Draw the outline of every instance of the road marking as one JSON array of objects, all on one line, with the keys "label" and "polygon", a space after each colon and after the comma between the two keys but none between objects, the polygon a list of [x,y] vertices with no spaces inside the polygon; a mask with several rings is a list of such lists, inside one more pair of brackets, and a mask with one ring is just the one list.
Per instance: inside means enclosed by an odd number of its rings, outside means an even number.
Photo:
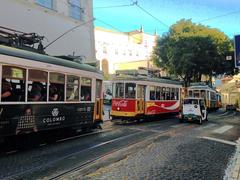
[{"label": "road marking", "polygon": [[226,126],[222,126],[222,127],[217,129],[212,132],[216,133],[221,134],[227,131],[232,128],[234,127],[230,125],[224,125]]},{"label": "road marking", "polygon": [[217,116],[223,116],[229,113],[229,111],[227,111],[224,113]]},{"label": "road marking", "polygon": [[195,129],[197,130],[201,130],[211,128],[217,125],[218,124],[213,123],[209,123],[206,125],[200,126]]},{"label": "road marking", "polygon": [[176,128],[186,126],[186,124],[176,124],[178,125],[173,125],[169,127]]},{"label": "road marking", "polygon": [[200,138],[214,141],[226,144],[231,145],[232,145],[236,146],[237,144],[237,143],[230,141],[219,139],[210,137],[202,136],[204,137],[200,137]]},{"label": "road marking", "polygon": [[146,127],[142,128],[132,127],[128,129],[135,130],[144,132],[148,132],[161,133],[165,131],[161,130],[155,130],[148,128],[144,128]]}]

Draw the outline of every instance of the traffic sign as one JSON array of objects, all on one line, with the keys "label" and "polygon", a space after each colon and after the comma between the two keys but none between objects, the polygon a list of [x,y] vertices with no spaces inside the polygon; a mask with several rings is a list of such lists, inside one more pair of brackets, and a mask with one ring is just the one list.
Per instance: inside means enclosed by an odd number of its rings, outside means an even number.
[{"label": "traffic sign", "polygon": [[235,35],[234,39],[235,49],[235,66],[236,68],[240,68],[240,35]]}]

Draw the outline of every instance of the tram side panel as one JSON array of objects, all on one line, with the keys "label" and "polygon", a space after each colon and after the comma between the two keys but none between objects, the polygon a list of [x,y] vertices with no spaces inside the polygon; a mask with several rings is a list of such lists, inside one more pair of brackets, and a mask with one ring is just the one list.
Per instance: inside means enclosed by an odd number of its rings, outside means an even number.
[{"label": "tram side panel", "polygon": [[93,125],[94,103],[86,103],[82,104],[46,104],[24,105],[0,105],[0,136],[8,136],[41,131],[57,129],[69,127],[88,127]]},{"label": "tram side panel", "polygon": [[180,110],[180,101],[178,100],[170,100],[168,101],[147,101],[145,105],[146,108],[145,113],[146,111],[146,115],[153,115],[169,113],[178,113]]},{"label": "tram side panel", "polygon": [[111,115],[113,118],[114,119],[123,117],[127,118],[134,117],[137,115],[136,106],[136,100],[134,99],[112,99],[112,108]]}]

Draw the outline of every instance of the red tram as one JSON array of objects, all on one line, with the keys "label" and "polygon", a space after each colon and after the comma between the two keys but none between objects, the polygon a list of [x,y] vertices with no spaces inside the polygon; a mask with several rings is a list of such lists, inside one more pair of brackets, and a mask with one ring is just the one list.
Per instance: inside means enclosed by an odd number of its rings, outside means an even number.
[{"label": "red tram", "polygon": [[181,90],[182,86],[180,82],[167,79],[156,78],[144,76],[128,76],[116,77],[113,81],[113,94],[111,114],[112,120],[136,120],[149,117],[150,116],[169,113],[178,113],[180,109]]}]

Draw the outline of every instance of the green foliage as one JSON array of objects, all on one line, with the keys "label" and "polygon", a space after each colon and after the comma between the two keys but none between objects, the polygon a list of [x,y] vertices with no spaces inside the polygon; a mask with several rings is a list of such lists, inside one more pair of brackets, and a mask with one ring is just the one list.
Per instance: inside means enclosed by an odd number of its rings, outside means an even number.
[{"label": "green foliage", "polygon": [[225,71],[225,67],[224,63],[226,63],[225,56],[228,55],[233,48],[231,42],[227,36],[219,30],[210,28],[199,24],[195,24],[190,21],[192,20],[186,20],[182,19],[171,27],[168,33],[161,37],[158,41],[152,57],[153,62],[158,66],[166,70],[170,73],[181,77],[184,81],[186,87],[192,81],[200,81],[202,75],[207,75],[212,78],[213,72],[219,74]]}]

